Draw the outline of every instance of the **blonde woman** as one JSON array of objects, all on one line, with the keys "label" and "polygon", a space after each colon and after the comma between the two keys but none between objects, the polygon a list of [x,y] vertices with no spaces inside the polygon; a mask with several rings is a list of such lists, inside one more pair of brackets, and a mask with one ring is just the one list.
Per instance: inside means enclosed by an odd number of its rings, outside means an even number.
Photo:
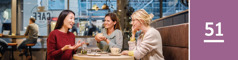
[{"label": "blonde woman", "polygon": [[[132,19],[132,23],[131,21],[132,27],[132,34],[131,41],[134,41],[135,39],[135,33],[139,30],[143,31],[142,32],[137,41],[135,46],[134,46],[132,50],[128,51],[124,51],[120,54],[133,56],[137,59],[146,60],[164,60],[164,57],[162,53],[163,53],[162,50],[162,41],[159,31],[158,32],[155,28],[151,27],[150,26],[150,21],[152,20],[153,16],[153,14],[149,14],[143,9],[141,9],[135,12],[131,15]],[[128,47],[131,48],[133,47]]]}]

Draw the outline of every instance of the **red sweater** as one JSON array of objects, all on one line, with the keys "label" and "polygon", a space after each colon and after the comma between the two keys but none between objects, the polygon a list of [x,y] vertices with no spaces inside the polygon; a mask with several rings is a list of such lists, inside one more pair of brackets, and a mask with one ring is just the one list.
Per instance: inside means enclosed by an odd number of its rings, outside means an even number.
[{"label": "red sweater", "polygon": [[71,44],[72,47],[75,43],[75,38],[74,34],[70,32],[66,33],[61,32],[57,29],[53,31],[49,34],[49,35],[47,39],[47,60],[72,60],[72,57],[75,52],[74,50],[67,50],[63,51],[60,49],[66,45]]}]

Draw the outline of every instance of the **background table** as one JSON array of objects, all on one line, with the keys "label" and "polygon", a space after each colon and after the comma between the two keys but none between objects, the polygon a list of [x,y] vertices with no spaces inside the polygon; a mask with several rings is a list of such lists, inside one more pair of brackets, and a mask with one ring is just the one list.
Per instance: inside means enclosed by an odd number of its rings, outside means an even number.
[{"label": "background table", "polygon": [[111,56],[108,54],[101,54],[101,56],[89,56],[85,54],[86,55],[84,55],[80,53],[76,53],[78,54],[74,54],[73,57],[74,60],[134,60],[134,57],[125,55],[117,56]]},{"label": "background table", "polygon": [[16,39],[21,38],[26,38],[28,36],[20,35],[15,36],[17,35],[2,35],[4,36],[0,36],[0,38],[11,38],[12,39],[12,43],[16,43]]}]

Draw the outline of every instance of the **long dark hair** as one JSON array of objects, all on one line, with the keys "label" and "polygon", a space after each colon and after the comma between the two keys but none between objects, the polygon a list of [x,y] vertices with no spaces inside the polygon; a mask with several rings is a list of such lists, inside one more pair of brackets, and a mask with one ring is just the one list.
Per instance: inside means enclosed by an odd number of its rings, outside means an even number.
[{"label": "long dark hair", "polygon": [[104,17],[109,16],[113,22],[116,22],[115,26],[114,24],[114,29],[119,29],[120,30],[119,20],[118,22],[119,19],[118,19],[116,14],[112,13],[109,13],[105,15],[106,16]]},{"label": "long dark hair", "polygon": [[70,12],[74,14],[75,16],[75,13],[73,11],[69,10],[63,10],[60,14],[59,16],[55,27],[54,30],[59,29],[63,26],[64,22],[64,20],[66,17]]}]

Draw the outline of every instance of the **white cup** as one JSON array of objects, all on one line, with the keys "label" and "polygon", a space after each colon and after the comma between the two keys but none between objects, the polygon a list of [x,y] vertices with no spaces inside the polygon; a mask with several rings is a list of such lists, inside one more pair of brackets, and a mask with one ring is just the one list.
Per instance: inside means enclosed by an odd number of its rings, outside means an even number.
[{"label": "white cup", "polygon": [[119,54],[121,50],[120,48],[110,48],[112,54]]}]

